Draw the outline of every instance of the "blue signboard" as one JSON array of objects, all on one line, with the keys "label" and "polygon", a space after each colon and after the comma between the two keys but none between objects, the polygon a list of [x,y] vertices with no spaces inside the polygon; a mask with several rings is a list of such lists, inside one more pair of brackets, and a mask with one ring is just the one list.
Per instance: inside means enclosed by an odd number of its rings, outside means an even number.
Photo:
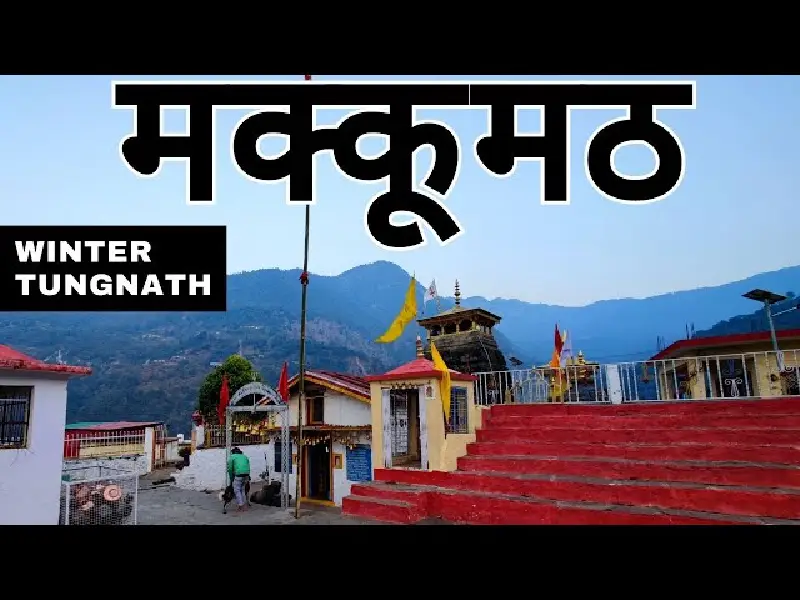
[{"label": "blue signboard", "polygon": [[372,477],[371,456],[371,450],[370,446],[364,445],[358,445],[353,448],[346,450],[346,476],[347,480],[356,482],[365,481],[371,481]]}]

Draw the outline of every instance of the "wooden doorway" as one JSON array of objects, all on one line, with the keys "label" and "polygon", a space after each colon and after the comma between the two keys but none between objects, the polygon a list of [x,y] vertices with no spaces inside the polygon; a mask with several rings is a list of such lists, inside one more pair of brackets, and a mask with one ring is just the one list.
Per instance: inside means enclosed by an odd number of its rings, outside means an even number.
[{"label": "wooden doorway", "polygon": [[327,439],[318,443],[304,446],[303,454],[304,475],[302,479],[302,493],[303,499],[331,502],[333,498],[333,486],[331,440]]}]

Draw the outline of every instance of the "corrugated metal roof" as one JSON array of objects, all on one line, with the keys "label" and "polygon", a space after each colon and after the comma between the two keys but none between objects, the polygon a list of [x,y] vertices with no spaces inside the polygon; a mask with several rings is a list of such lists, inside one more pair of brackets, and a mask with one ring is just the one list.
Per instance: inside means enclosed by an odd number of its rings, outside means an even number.
[{"label": "corrugated metal roof", "polygon": [[102,422],[80,422],[66,425],[65,429],[80,429],[89,428],[98,425],[102,424]]},{"label": "corrugated metal roof", "polygon": [[[651,361],[675,358],[690,350],[697,350],[718,347],[734,346],[771,341],[771,333],[767,331],[756,332],[686,339],[677,341],[650,358]],[[776,339],[791,339],[800,337],[800,329],[776,330]]]},{"label": "corrugated metal roof", "polygon": [[[333,386],[349,393],[353,396],[365,401],[370,401],[370,389],[369,384],[363,377],[324,370],[306,370],[306,378],[320,385],[326,386]],[[295,375],[289,381],[290,389],[299,383],[299,375]]]},{"label": "corrugated metal roof", "polygon": [[81,430],[104,431],[112,431],[116,430],[141,428],[151,426],[161,425],[163,423],[154,421],[142,422],[116,421],[118,422],[81,422],[68,425],[64,428],[67,430]]}]

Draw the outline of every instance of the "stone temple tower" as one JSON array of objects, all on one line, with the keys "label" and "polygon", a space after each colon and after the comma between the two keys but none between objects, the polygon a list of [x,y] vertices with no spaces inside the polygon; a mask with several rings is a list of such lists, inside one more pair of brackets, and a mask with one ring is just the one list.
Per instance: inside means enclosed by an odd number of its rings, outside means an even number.
[{"label": "stone temple tower", "polygon": [[436,346],[449,368],[465,373],[503,371],[507,369],[506,361],[496,342],[493,333],[493,327],[501,321],[500,317],[480,308],[466,308],[461,306],[461,293],[458,281],[455,282],[455,306],[436,315],[418,320],[418,322],[426,331],[425,356],[430,359],[430,342],[434,341]]}]

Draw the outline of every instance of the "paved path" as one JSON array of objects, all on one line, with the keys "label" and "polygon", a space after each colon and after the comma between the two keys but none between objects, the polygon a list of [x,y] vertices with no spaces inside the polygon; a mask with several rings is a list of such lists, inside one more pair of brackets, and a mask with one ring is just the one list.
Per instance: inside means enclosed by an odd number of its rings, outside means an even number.
[{"label": "paved path", "polygon": [[341,515],[340,510],[336,508],[308,505],[301,505],[300,518],[295,520],[294,508],[286,509],[254,505],[246,512],[237,514],[234,506],[229,506],[228,514],[222,514],[222,505],[216,493],[209,494],[181,489],[173,486],[151,488],[143,482],[138,497],[138,524],[143,525],[350,525],[379,524],[372,521],[365,521]]}]

